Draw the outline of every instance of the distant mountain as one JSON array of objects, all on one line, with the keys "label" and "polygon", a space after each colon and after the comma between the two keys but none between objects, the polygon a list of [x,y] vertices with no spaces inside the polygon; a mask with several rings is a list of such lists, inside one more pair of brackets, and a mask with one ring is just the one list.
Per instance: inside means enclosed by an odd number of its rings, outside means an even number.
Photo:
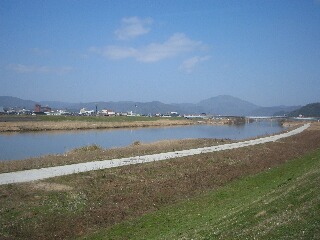
[{"label": "distant mountain", "polygon": [[43,106],[48,106],[58,109],[70,109],[71,107],[71,106],[75,105],[75,103],[71,103],[56,101],[40,101],[42,102],[38,102]]},{"label": "distant mountain", "polygon": [[252,111],[249,115],[254,116],[281,116],[286,115],[291,112],[301,107],[302,106],[275,106],[273,107],[261,107],[256,109]]},{"label": "distant mountain", "polygon": [[180,103],[166,104],[158,101],[146,102],[123,101],[115,102],[105,102],[101,101],[97,102],[81,103],[69,103],[57,101],[45,101],[37,102],[28,100],[24,100],[16,97],[0,96],[0,107],[18,107],[33,110],[36,103],[39,103],[43,106],[48,106],[54,109],[66,109],[70,111],[78,112],[81,108],[85,108],[89,110],[95,110],[96,106],[98,110],[107,109],[113,110],[117,112],[126,112],[131,111],[142,114],[168,113],[169,112],[178,112],[182,114],[198,114],[203,113],[215,115],[226,115],[245,116],[249,115],[253,116],[262,116],[283,115],[276,113],[284,112],[286,113],[299,108],[295,106],[291,107],[281,106],[264,108],[238,98],[226,95],[222,95],[203,100],[198,103]]},{"label": "distant mountain", "polygon": [[260,107],[256,105],[238,98],[227,95],[221,95],[219,96],[210,98],[202,101],[197,104],[197,106],[202,108],[205,112],[216,115],[235,115],[242,116],[247,115],[254,110]]},{"label": "distant mountain", "polygon": [[288,116],[293,117],[299,117],[297,116],[301,115],[305,117],[320,117],[320,103],[311,103],[296,110],[289,113]]},{"label": "distant mountain", "polygon": [[35,106],[36,102],[29,100],[24,100],[16,97],[6,96],[0,96],[0,106],[5,108],[12,107],[21,108],[30,109],[34,109],[34,104]]},{"label": "distant mountain", "polygon": [[175,111],[186,114],[199,114],[207,112],[205,110],[205,109],[198,105],[193,103],[181,103],[177,104],[177,103],[170,104],[175,107],[176,110]]}]

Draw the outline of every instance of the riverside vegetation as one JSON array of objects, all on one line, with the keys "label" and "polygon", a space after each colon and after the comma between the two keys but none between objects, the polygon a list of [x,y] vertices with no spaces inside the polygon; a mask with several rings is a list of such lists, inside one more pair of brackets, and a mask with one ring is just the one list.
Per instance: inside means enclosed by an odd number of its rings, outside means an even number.
[{"label": "riverside vegetation", "polygon": [[95,129],[118,128],[147,127],[165,126],[184,125],[189,125],[194,124],[197,122],[181,118],[171,118],[141,117],[133,117],[117,116],[113,117],[77,116],[6,116],[0,116],[0,132],[11,132],[34,131],[63,130],[74,130]]},{"label": "riverside vegetation", "polygon": [[[272,239],[320,239],[320,218],[318,213],[320,209],[320,190],[318,186],[320,169],[320,124],[314,123],[310,128],[302,133],[276,142],[219,152],[209,153],[172,160],[89,172],[28,183],[6,185],[0,186],[0,235],[2,239],[72,239],[76,238],[93,239]],[[136,143],[129,147],[114,150],[113,154],[137,155],[149,152],[170,151],[174,148],[192,147],[222,142],[215,140],[184,140],[146,144]],[[74,150],[79,153],[98,153],[105,150],[97,146]]]},{"label": "riverside vegetation", "polygon": [[22,116],[0,115],[0,132],[15,132],[38,131],[63,130],[73,130],[96,129],[121,128],[150,127],[156,127],[199,124],[200,123],[219,125],[228,124],[244,124],[246,120],[242,117],[235,117],[228,119],[208,119],[199,121],[199,119],[188,119],[181,117],[172,117],[168,118],[136,116],[135,117],[119,116],[106,117],[100,116]]}]

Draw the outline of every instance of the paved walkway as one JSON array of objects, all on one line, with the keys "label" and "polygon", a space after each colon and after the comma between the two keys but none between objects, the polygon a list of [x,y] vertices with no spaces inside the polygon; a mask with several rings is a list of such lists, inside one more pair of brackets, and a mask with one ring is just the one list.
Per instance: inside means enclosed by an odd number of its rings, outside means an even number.
[{"label": "paved walkway", "polygon": [[149,155],[125,158],[118,159],[97,161],[61,166],[29,170],[7,173],[0,174],[0,185],[15,183],[27,182],[60,176],[95,170],[117,167],[134,164],[137,164],[170,159],[212,152],[232,149],[272,142],[300,133],[309,127],[310,123],[289,132],[284,133],[272,136],[266,137],[240,142],[209,147],[171,152]]}]

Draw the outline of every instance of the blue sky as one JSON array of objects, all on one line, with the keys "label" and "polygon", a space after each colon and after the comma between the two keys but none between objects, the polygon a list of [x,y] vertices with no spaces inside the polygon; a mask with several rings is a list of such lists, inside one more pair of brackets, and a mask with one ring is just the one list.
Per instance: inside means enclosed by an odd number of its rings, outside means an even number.
[{"label": "blue sky", "polygon": [[302,105],[320,101],[320,0],[254,0],[250,1],[186,0],[167,1],[145,0],[123,1],[71,0],[33,1],[1,0],[0,5],[0,96],[11,96],[38,101],[49,100],[72,102],[105,101],[160,101],[166,103],[195,102],[218,95],[231,95],[262,106],[289,105]]}]

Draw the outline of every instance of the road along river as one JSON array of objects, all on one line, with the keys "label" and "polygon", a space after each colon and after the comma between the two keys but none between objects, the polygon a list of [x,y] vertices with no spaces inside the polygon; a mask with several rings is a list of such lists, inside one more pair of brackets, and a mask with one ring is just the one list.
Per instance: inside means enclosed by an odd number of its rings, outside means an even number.
[{"label": "road along river", "polygon": [[84,163],[53,167],[20,171],[0,174],[0,185],[15,183],[27,182],[49,178],[77,173],[103,169],[117,167],[134,164],[138,164],[164,160],[188,156],[199,154],[212,152],[232,149],[272,142],[300,133],[309,127],[309,123],[298,128],[288,132],[272,136],[234,143],[208,147],[186,150],[171,152],[149,155],[117,159],[97,161]]}]

